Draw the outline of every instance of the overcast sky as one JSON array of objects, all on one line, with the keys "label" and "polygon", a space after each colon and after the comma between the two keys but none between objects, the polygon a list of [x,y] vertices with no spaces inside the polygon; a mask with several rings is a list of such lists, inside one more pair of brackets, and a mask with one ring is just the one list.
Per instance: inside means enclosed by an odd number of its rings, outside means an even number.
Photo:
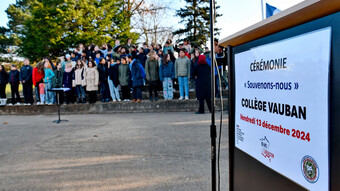
[{"label": "overcast sky", "polygon": [[[262,20],[261,4],[261,0],[216,0],[217,4],[221,7],[217,12],[224,15],[219,17],[217,21],[216,27],[221,28],[221,32],[220,39],[221,39],[241,30],[254,24]],[[278,8],[279,9],[284,10],[299,3],[304,0],[263,0],[264,5],[267,1],[267,3]],[[15,3],[15,0],[0,0],[0,26],[7,26],[8,19],[5,11],[10,4]],[[174,0],[171,6],[177,8],[185,4],[184,0]],[[174,21],[179,21],[179,19],[175,17]],[[174,17],[173,13],[168,17]]]}]

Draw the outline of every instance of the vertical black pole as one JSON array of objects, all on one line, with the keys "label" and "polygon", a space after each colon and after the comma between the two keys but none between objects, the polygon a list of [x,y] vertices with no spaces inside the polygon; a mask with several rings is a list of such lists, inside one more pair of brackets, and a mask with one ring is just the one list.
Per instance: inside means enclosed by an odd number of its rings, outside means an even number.
[{"label": "vertical black pole", "polygon": [[214,0],[210,0],[210,34],[211,52],[211,56],[210,54],[211,60],[211,123],[210,127],[211,145],[211,152],[212,172],[212,191],[216,191],[216,135],[215,114],[215,65],[214,44],[214,14],[215,16],[214,10],[215,4]]},{"label": "vertical black pole", "polygon": [[232,191],[234,190],[234,159],[235,131],[234,126],[235,128],[234,117],[233,119],[234,113],[234,105],[233,100],[235,99],[233,94],[234,90],[234,83],[233,85],[234,79],[234,66],[232,63],[232,47],[228,45],[227,49],[227,53],[228,73],[228,80],[229,84],[228,99],[229,111],[228,115],[229,117],[229,148],[229,190]]}]

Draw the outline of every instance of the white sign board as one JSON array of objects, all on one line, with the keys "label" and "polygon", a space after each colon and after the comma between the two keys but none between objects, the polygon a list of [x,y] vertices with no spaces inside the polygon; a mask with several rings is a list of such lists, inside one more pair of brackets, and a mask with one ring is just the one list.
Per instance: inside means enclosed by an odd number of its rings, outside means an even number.
[{"label": "white sign board", "polygon": [[325,191],[329,189],[329,179],[328,122],[328,109],[329,73],[331,38],[331,27],[322,29],[280,41],[253,48],[235,55],[235,146],[256,159],[265,165],[309,190],[316,191]]}]

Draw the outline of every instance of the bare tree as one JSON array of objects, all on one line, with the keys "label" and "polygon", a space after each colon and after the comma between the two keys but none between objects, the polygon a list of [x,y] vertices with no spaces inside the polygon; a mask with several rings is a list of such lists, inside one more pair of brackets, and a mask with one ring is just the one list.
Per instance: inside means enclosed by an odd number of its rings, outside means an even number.
[{"label": "bare tree", "polygon": [[167,17],[171,11],[169,4],[169,1],[161,0],[154,0],[149,3],[147,2],[143,3],[134,16],[133,23],[134,28],[140,33],[140,38],[139,40],[143,42],[159,44],[163,44],[167,39],[172,37],[173,25],[169,23]]}]

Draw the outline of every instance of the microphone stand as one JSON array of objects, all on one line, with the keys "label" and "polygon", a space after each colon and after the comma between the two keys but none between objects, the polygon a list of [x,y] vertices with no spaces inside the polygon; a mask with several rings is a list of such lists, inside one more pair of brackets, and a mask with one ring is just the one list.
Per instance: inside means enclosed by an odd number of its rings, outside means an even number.
[{"label": "microphone stand", "polygon": [[214,19],[215,11],[214,13],[215,4],[214,0],[210,0],[210,33],[211,53],[211,103],[211,123],[210,127],[211,147],[211,153],[212,181],[212,191],[216,191],[216,137],[217,137],[215,121],[215,67],[214,42]]}]

